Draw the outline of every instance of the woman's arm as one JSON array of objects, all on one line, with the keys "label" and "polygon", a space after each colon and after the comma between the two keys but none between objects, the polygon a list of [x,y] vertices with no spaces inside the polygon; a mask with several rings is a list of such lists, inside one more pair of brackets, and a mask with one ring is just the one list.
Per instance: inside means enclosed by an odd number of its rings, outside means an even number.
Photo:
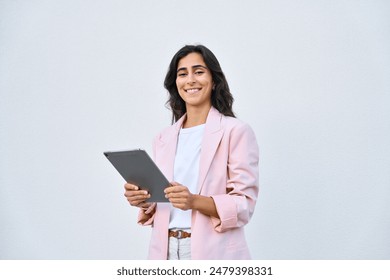
[{"label": "woman's arm", "polygon": [[236,127],[231,130],[229,136],[229,149],[225,152],[229,153],[227,165],[227,180],[225,183],[226,193],[207,196],[190,193],[187,187],[175,182],[171,183],[172,186],[165,189],[166,196],[174,207],[184,210],[192,209],[197,210],[203,214],[210,216],[216,231],[222,232],[227,230],[245,225],[249,220],[254,210],[258,193],[258,148],[256,139],[252,130],[248,125],[244,124]]},{"label": "woman's arm", "polygon": [[210,217],[216,231],[221,232],[231,229],[243,226],[248,223],[254,211],[259,190],[259,181],[258,183],[259,171],[258,167],[259,157],[258,146],[254,132],[247,124],[235,125],[225,136],[228,142],[227,149],[228,154],[226,192],[225,194],[217,194],[211,195],[215,203],[219,218]]},{"label": "woman's arm", "polygon": [[126,192],[124,194],[131,206],[134,206],[140,208],[138,219],[138,223],[142,225],[152,225],[154,216],[155,213],[156,203],[149,203],[144,200],[149,199],[150,195],[146,190],[140,190],[138,186],[131,184],[126,183],[124,187]]},{"label": "woman's arm", "polygon": [[204,195],[193,194],[189,191],[187,187],[175,182],[172,182],[170,187],[165,189],[166,196],[172,204],[173,206],[182,210],[186,210],[190,209],[197,210],[203,214],[217,218],[219,217],[214,201],[211,197],[203,196]]}]

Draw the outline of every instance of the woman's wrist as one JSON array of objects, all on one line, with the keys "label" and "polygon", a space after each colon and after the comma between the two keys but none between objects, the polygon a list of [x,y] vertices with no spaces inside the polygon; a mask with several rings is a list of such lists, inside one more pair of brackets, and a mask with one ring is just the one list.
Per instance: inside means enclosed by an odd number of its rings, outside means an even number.
[{"label": "woman's wrist", "polygon": [[199,208],[200,201],[201,199],[201,195],[195,194],[193,194],[192,203],[192,210],[199,210],[197,211],[201,210]]},{"label": "woman's wrist", "polygon": [[147,214],[151,213],[154,209],[156,205],[156,203],[152,203],[150,204],[148,203],[144,205],[139,207],[140,208],[146,213],[144,214]]},{"label": "woman's wrist", "polygon": [[193,196],[192,209],[201,212],[201,213],[206,215],[215,217],[219,217],[218,213],[216,209],[216,206],[212,197],[209,197],[201,195],[194,194]]}]

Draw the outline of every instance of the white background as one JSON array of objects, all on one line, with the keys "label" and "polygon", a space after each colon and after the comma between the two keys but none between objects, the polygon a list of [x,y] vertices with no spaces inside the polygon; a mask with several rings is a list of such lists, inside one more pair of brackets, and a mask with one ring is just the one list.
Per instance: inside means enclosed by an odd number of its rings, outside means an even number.
[{"label": "white background", "polygon": [[235,99],[234,109],[238,117],[251,125],[257,136],[261,153],[261,189],[256,211],[246,231],[253,259],[390,259],[390,5],[388,1],[331,0],[327,1],[221,1],[140,1],[0,0],[0,259],[145,259],[151,230],[136,225],[137,210],[130,207],[123,196],[123,181],[103,155],[103,151],[143,147],[151,153],[151,140],[158,131],[170,124],[171,112],[163,106],[168,96],[162,84],[170,61],[175,52],[185,44],[202,43],[215,53],[226,75]]}]

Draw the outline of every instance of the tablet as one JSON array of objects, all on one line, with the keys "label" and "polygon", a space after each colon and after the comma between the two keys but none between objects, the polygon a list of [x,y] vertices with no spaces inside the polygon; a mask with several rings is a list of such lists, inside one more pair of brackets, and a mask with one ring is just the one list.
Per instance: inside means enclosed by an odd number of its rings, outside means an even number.
[{"label": "tablet", "polygon": [[169,182],[147,153],[146,151],[140,149],[138,150],[104,152],[104,154],[111,163],[125,180],[128,183],[136,185],[141,189],[146,190],[150,193],[151,197],[145,201],[150,202],[168,202],[168,200],[165,196],[164,189],[169,186]]}]

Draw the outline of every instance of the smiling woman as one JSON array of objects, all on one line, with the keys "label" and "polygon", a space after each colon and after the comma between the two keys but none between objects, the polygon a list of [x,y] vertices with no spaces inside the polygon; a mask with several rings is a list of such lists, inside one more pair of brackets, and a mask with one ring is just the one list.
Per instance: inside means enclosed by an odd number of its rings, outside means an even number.
[{"label": "smiling woman", "polygon": [[[207,113],[211,107],[211,94],[213,86],[212,74],[208,70],[202,57],[199,53],[191,53],[179,60],[176,83],[179,94],[186,104],[187,116],[194,116],[198,115],[200,118],[193,119],[195,118],[188,117],[183,125],[183,128],[199,125],[204,123],[207,116]],[[189,119],[193,121],[193,123],[188,123]]]},{"label": "smiling woman", "polygon": [[149,259],[250,259],[250,254],[245,238],[243,226],[249,222],[254,210],[258,194],[258,147],[254,133],[248,125],[236,119],[232,109],[233,98],[226,80],[218,61],[212,52],[204,46],[185,46],[176,53],[171,62],[164,84],[170,95],[168,102],[171,108],[173,125],[165,129],[156,136],[153,147],[155,162],[172,184],[164,190],[169,203],[148,203],[149,194],[134,185],[125,184],[125,195],[131,205],[140,208],[138,223],[142,225],[153,225],[149,253]]},{"label": "smiling woman", "polygon": [[186,104],[187,112],[196,108],[201,109],[205,106],[210,108],[211,104],[211,93],[213,85],[212,77],[210,72],[209,72],[201,55],[197,53],[190,53],[179,61],[177,75],[176,83],[180,96]]},{"label": "smiling woman", "polygon": [[[198,66],[200,72],[204,72],[206,70],[211,75],[212,83],[211,105],[224,115],[227,116],[235,117],[232,109],[233,97],[230,91],[228,83],[217,59],[213,53],[207,48],[201,45],[188,45],[179,50],[172,59],[164,83],[165,88],[167,89],[170,95],[168,102],[173,114],[172,122],[177,121],[187,112],[186,104],[179,94],[178,81],[181,74],[187,75],[187,72],[182,73],[183,70],[179,63],[184,63],[192,58],[194,65],[190,66]],[[197,57],[198,62],[194,62]],[[190,70],[196,72],[194,68]],[[187,68],[186,71],[190,71]]]}]

